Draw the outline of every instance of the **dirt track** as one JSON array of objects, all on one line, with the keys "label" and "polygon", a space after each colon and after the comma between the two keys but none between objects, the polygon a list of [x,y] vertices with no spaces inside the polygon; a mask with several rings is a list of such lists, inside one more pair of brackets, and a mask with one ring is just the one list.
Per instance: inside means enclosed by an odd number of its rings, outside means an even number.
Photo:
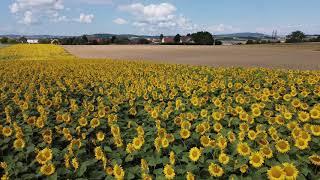
[{"label": "dirt track", "polygon": [[301,69],[320,70],[320,44],[316,43],[312,44],[287,45],[253,45],[231,46],[163,46],[141,45],[118,45],[96,46],[64,46],[66,50],[75,55],[82,58],[98,58],[134,60],[146,60],[150,61],[172,63],[197,65],[220,66],[241,66],[246,67],[250,66],[261,67],[280,68]]}]

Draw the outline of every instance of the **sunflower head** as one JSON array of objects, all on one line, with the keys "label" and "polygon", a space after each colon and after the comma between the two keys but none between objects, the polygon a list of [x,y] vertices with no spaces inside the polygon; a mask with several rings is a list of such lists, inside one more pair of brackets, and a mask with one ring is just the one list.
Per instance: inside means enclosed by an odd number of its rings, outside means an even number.
[{"label": "sunflower head", "polygon": [[195,176],[190,172],[188,171],[186,176],[186,180],[195,180]]},{"label": "sunflower head", "polygon": [[223,153],[221,153],[218,158],[219,162],[225,165],[228,164],[228,163],[230,159],[230,158],[227,154]]},{"label": "sunflower head", "polygon": [[261,167],[264,162],[264,157],[258,152],[254,152],[256,153],[251,153],[253,154],[249,157],[250,159],[249,163],[254,167],[257,168]]},{"label": "sunflower head", "polygon": [[295,166],[294,165],[294,164],[287,163],[283,163],[283,171],[285,172],[286,178],[287,179],[292,179],[292,180],[297,178],[299,172]]},{"label": "sunflower head", "polygon": [[25,141],[23,139],[19,138],[15,140],[14,143],[14,148],[18,150],[19,149],[23,149],[25,146]]},{"label": "sunflower head", "polygon": [[55,171],[55,166],[51,163],[47,164],[45,164],[41,166],[40,170],[41,174],[48,176],[52,175]]},{"label": "sunflower head", "polygon": [[290,146],[288,141],[284,140],[280,140],[278,141],[277,141],[275,146],[277,150],[281,153],[285,153],[289,151],[290,150]]},{"label": "sunflower head", "polygon": [[168,164],[166,165],[165,166],[163,170],[164,176],[165,174],[166,179],[174,179],[175,175],[176,175],[174,170],[172,166]]},{"label": "sunflower head", "polygon": [[125,173],[122,167],[121,166],[116,164],[113,169],[113,174],[117,180],[123,179],[125,174]]},{"label": "sunflower head", "polygon": [[200,158],[201,154],[201,152],[199,148],[195,147],[194,147],[190,149],[189,154],[189,158],[194,162],[195,162]]},{"label": "sunflower head", "polygon": [[311,156],[310,155],[309,159],[311,162],[313,164],[317,166],[320,166],[320,156],[315,154]]},{"label": "sunflower head", "polygon": [[248,144],[246,143],[239,143],[237,146],[237,151],[240,155],[245,156],[249,156],[251,152],[251,150]]},{"label": "sunflower head", "polygon": [[191,133],[190,132],[188,129],[182,129],[181,128],[180,133],[181,138],[185,139],[189,138]]},{"label": "sunflower head", "polygon": [[285,173],[281,167],[282,166],[274,166],[272,167],[267,171],[268,177],[270,180],[280,180],[285,179]]},{"label": "sunflower head", "polygon": [[224,171],[220,166],[213,163],[212,162],[209,166],[208,170],[211,176],[217,177],[221,177],[224,173]]}]

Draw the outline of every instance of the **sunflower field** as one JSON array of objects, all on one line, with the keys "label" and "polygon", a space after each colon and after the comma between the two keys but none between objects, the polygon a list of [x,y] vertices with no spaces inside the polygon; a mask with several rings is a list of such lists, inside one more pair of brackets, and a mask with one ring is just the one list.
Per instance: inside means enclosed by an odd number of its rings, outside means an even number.
[{"label": "sunflower field", "polygon": [[269,179],[273,180],[320,179],[320,71],[283,70],[256,68],[215,68],[211,67],[149,63],[145,62],[84,59],[79,59],[69,54],[60,46],[48,45],[16,45],[0,49],[0,172],[1,180],[10,179],[176,179]]}]

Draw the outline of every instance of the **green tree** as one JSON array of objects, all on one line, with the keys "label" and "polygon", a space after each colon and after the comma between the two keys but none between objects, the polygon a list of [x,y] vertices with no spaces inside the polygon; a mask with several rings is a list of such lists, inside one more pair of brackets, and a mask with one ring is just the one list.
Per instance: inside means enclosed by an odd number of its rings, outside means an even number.
[{"label": "green tree", "polygon": [[88,39],[86,35],[83,35],[81,38],[82,42],[85,44],[89,43],[88,42]]},{"label": "green tree", "polygon": [[163,33],[162,35],[161,33],[159,39],[160,37],[160,40],[161,42],[164,37]]},{"label": "green tree", "polygon": [[292,43],[303,42],[306,36],[302,31],[296,31],[292,32],[289,36],[288,34],[286,41],[288,43]]},{"label": "green tree", "polygon": [[15,39],[10,39],[12,38],[8,39],[8,44],[17,44],[19,42]]},{"label": "green tree", "polygon": [[4,44],[8,43],[9,38],[7,37],[3,37],[0,39],[0,43]]},{"label": "green tree", "polygon": [[213,35],[211,33],[202,31],[200,32],[194,33],[191,35],[193,40],[194,40],[195,44],[204,45],[213,45],[214,41]]},{"label": "green tree", "polygon": [[20,43],[27,43],[27,38],[23,36],[24,37],[20,37],[19,40]]},{"label": "green tree", "polygon": [[112,36],[111,41],[111,43],[116,43],[114,42],[118,39],[117,38],[116,36]]},{"label": "green tree", "polygon": [[51,40],[46,38],[42,38],[44,39],[39,39],[38,43],[39,41],[39,44],[50,44],[51,42]]},{"label": "green tree", "polygon": [[254,44],[256,43],[252,40],[251,39],[247,40],[246,44]]},{"label": "green tree", "polygon": [[174,37],[174,42],[176,43],[180,43],[181,36],[182,35],[178,34]]}]

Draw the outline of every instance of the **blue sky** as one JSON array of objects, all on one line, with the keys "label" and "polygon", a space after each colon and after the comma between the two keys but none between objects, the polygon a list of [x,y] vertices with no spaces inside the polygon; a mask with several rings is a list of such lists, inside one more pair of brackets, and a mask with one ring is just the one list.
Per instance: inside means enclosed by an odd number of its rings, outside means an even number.
[{"label": "blue sky", "polygon": [[277,30],[279,34],[285,35],[294,30],[301,30],[309,34],[320,34],[320,0],[310,0],[306,1],[298,0],[156,0],[43,0],[0,0],[0,34],[41,34],[64,35],[76,35],[98,33],[114,33],[147,34],[156,35],[162,33],[171,35],[178,33],[183,34],[200,30],[205,30],[215,34],[219,34],[241,32],[258,32],[271,34],[273,30]]}]

